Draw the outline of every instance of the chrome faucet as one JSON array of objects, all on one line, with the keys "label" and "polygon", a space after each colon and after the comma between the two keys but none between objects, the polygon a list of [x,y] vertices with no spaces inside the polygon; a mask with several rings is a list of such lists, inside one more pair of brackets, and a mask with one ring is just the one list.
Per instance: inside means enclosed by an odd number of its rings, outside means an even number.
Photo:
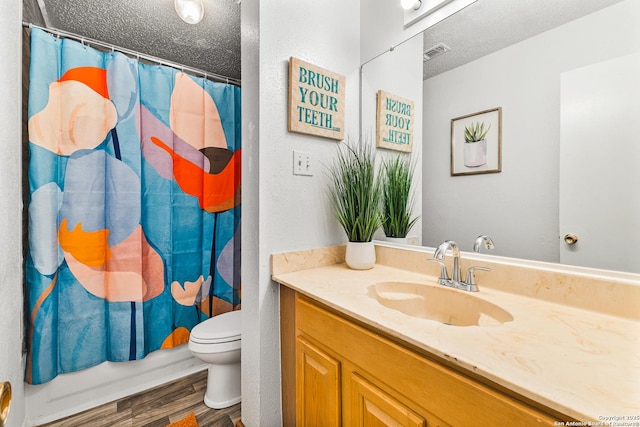
[{"label": "chrome faucet", "polygon": [[485,249],[491,250],[495,248],[494,243],[490,237],[485,235],[481,235],[476,238],[473,248],[473,251],[479,253],[480,251],[481,245],[484,245]]},{"label": "chrome faucet", "polygon": [[[490,268],[479,266],[473,266],[468,268],[465,281],[461,280],[460,261],[460,253],[459,248],[456,242],[451,240],[447,240],[438,246],[434,253],[434,258],[427,261],[439,263],[441,267],[441,273],[438,282],[441,285],[471,292],[476,292],[479,290],[477,285],[474,280],[473,271],[477,269],[480,270],[490,271]],[[474,247],[474,251],[479,252],[482,242],[487,249],[494,249],[493,241],[487,236],[481,235],[476,240]],[[452,251],[453,261],[453,269],[451,279],[449,277],[445,263],[442,261],[445,257],[446,253],[449,249]]]},{"label": "chrome faucet", "polygon": [[458,246],[456,242],[451,240],[447,240],[438,246],[438,247],[434,253],[434,259],[441,260],[445,258],[446,253],[448,249],[451,249],[453,257],[453,261],[452,282],[460,282],[460,277],[461,275],[459,263],[460,254]]}]

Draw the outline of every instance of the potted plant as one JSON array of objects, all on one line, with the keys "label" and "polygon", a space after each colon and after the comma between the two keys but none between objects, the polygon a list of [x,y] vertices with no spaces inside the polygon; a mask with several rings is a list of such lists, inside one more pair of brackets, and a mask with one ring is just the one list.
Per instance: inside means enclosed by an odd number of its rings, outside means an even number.
[{"label": "potted plant", "polygon": [[484,122],[472,122],[469,126],[465,127],[464,134],[465,143],[464,146],[464,165],[467,167],[477,167],[486,164],[487,142],[485,138],[491,128],[490,124],[485,130],[485,126]]},{"label": "potted plant", "polygon": [[329,174],[331,179],[329,191],[330,198],[336,217],[346,233],[348,240],[345,258],[347,265],[354,269],[370,269],[375,263],[375,249],[372,241],[374,234],[381,224],[380,205],[380,180],[375,171],[375,156],[370,144],[361,140],[354,144],[342,143],[338,146],[337,155],[329,169]]},{"label": "potted plant", "polygon": [[417,217],[411,217],[414,198],[412,193],[413,175],[415,165],[411,163],[408,157],[402,153],[383,161],[382,176],[382,226],[385,234],[388,240],[400,243],[407,243],[406,238],[410,230],[419,218]]}]

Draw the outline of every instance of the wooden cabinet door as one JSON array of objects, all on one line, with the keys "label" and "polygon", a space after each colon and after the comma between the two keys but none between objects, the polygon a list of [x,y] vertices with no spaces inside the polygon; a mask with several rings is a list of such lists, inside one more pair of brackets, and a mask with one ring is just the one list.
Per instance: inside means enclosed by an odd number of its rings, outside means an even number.
[{"label": "wooden cabinet door", "polygon": [[296,340],[296,425],[308,427],[329,427],[341,425],[340,362],[308,342],[300,335]]},{"label": "wooden cabinet door", "polygon": [[351,389],[351,413],[352,419],[350,425],[356,427],[386,427],[390,426],[399,427],[425,427],[427,423],[425,419],[397,400],[356,373],[352,373],[350,389]]}]

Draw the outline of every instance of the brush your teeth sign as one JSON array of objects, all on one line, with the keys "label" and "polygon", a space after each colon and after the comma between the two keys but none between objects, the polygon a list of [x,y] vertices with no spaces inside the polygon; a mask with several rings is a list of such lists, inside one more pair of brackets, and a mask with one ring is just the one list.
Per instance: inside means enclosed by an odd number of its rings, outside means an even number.
[{"label": "brush your teeth sign", "polygon": [[288,127],[289,131],[340,140],[344,138],[345,77],[341,75],[295,58],[291,56],[289,66],[289,106]]},{"label": "brush your teeth sign", "polygon": [[380,89],[377,93],[377,115],[376,138],[376,146],[379,147],[405,152],[412,152],[413,136],[414,114],[414,102],[410,100],[392,94]]}]

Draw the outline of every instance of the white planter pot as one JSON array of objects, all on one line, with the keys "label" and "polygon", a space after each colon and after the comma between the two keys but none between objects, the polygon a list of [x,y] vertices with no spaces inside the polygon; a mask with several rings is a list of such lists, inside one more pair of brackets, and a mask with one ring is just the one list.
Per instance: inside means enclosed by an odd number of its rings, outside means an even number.
[{"label": "white planter pot", "polygon": [[408,238],[406,237],[401,237],[403,238],[397,237],[391,237],[385,236],[386,241],[391,242],[389,243],[406,244],[404,245],[409,244]]},{"label": "white planter pot", "polygon": [[347,242],[346,248],[345,261],[350,268],[358,270],[362,270],[371,269],[375,264],[376,259],[374,243],[372,242]]},{"label": "white planter pot", "polygon": [[480,141],[467,143],[466,141],[464,144],[464,166],[469,167],[478,167],[486,164],[487,144],[486,138]]}]

